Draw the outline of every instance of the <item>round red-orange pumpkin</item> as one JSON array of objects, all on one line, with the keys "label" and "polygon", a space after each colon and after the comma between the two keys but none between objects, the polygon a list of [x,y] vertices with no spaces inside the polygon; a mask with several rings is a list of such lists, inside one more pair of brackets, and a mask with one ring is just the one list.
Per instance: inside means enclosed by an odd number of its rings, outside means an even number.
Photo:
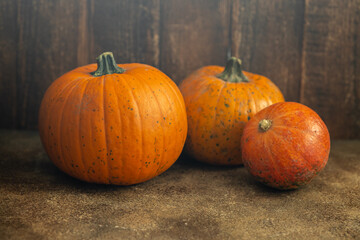
[{"label": "round red-orange pumpkin", "polygon": [[311,181],[324,167],[328,160],[330,149],[330,139],[328,130],[325,124],[317,114],[313,110],[302,104],[293,102],[284,102],[275,104],[264,109],[256,114],[247,124],[244,130],[242,141],[242,153],[244,164],[251,174],[256,177],[259,181],[269,186],[280,189],[294,189]]},{"label": "round red-orange pumpkin", "polygon": [[188,135],[185,147],[186,151],[197,160],[211,164],[218,165],[238,165],[242,164],[240,142],[244,126],[247,122],[255,113],[268,106],[274,103],[284,101],[283,95],[277,87],[266,77],[251,73],[242,71],[241,66],[241,61],[233,57],[228,60],[226,67],[214,66],[207,66],[199,69],[186,78],[180,85],[180,90],[184,97],[188,119]]},{"label": "round red-orange pumpkin", "polygon": [[186,138],[187,126],[186,111],[182,95],[173,81],[156,68],[147,65],[134,63],[117,65],[111,53],[104,53],[98,57],[98,65],[92,64],[74,69],[57,79],[48,89],[41,104],[39,119],[39,130],[42,142],[50,158],[59,169],[76,178],[89,182],[124,185],[136,184],[150,179],[160,174],[166,170],[176,161],[182,150]]}]

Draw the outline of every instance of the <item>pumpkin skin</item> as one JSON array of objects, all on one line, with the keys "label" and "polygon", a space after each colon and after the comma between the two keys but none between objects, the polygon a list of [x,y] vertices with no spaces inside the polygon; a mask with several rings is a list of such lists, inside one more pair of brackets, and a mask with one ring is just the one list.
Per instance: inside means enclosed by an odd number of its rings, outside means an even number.
[{"label": "pumpkin skin", "polygon": [[183,80],[179,87],[184,97],[188,119],[188,134],[185,146],[186,152],[197,160],[214,165],[241,165],[242,163],[240,143],[243,129],[248,120],[257,112],[266,107],[274,103],[284,101],[283,95],[277,87],[267,78],[263,76],[247,72],[241,70],[241,61],[233,57],[227,63],[226,68],[218,66],[207,66],[199,69]]},{"label": "pumpkin skin", "polygon": [[317,114],[311,109],[299,103],[291,102],[284,102],[275,104],[264,109],[255,115],[246,125],[242,138],[242,153],[244,164],[251,174],[259,181],[271,187],[279,189],[295,189],[310,182],[325,166],[328,160],[330,149],[330,138],[328,130],[325,124]]},{"label": "pumpkin skin", "polygon": [[[48,155],[55,165],[64,172],[83,181],[106,184],[129,185],[146,181],[160,174],[169,168],[179,157],[185,142],[187,130],[186,111],[182,95],[173,81],[158,69],[144,64],[133,63],[116,65],[111,53],[104,53],[97,59],[105,59],[106,64],[97,69],[111,72],[98,76],[92,75],[97,68],[96,63],[77,68],[65,74],[56,80],[47,90],[41,104],[39,116],[39,129],[41,140]],[[123,73],[113,73],[113,68],[122,68]]]}]

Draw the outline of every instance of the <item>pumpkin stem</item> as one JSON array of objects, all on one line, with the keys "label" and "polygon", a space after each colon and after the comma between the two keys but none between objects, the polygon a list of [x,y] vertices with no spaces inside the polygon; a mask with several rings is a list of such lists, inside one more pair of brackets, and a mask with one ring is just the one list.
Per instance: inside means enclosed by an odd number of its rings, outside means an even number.
[{"label": "pumpkin stem", "polygon": [[96,71],[91,73],[92,75],[96,77],[101,76],[108,74],[118,73],[122,73],[126,70],[124,69],[119,67],[116,63],[112,52],[105,52],[96,58],[97,62],[97,67],[98,67]]},{"label": "pumpkin stem", "polygon": [[266,132],[272,125],[272,121],[267,119],[262,119],[259,123],[259,128],[261,131]]},{"label": "pumpkin stem", "polygon": [[242,71],[241,60],[235,57],[231,57],[227,62],[225,68],[223,72],[217,75],[217,77],[227,82],[232,82],[236,83],[243,82],[249,82],[249,79],[244,75]]}]

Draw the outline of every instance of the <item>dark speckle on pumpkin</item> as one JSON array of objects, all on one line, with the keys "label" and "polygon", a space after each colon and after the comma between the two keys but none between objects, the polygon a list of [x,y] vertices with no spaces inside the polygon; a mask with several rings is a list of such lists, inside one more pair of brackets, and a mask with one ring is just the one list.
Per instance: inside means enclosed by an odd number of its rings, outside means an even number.
[{"label": "dark speckle on pumpkin", "polygon": [[230,104],[225,103],[225,105],[224,103],[225,107],[227,107],[228,109],[229,105]]}]

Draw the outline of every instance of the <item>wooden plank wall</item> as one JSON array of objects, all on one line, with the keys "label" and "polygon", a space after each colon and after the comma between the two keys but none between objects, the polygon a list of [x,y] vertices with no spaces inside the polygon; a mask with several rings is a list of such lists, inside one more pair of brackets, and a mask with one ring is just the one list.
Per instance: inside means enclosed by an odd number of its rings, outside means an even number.
[{"label": "wooden plank wall", "polygon": [[332,138],[360,138],[360,0],[220,0],[109,0],[105,1],[87,0],[72,1],[68,0],[0,0],[0,110],[2,114],[0,124],[1,128],[36,129],[38,110],[43,95],[49,85],[60,75],[78,66],[94,62],[99,53],[112,50],[118,62],[142,62],[158,67],[178,83],[191,72],[204,65],[223,65],[228,57],[232,55],[242,58],[246,70],[267,76],[279,86],[288,101],[302,102],[317,111],[329,127]]}]

